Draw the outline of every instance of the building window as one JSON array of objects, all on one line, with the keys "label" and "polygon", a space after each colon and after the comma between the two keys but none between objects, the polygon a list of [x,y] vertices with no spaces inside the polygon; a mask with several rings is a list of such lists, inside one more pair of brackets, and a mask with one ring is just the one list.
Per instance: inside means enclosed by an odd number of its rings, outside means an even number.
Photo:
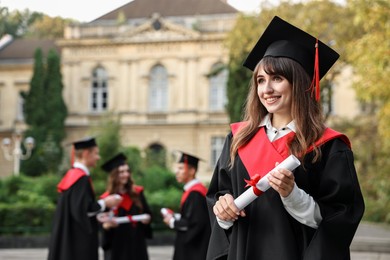
[{"label": "building window", "polygon": [[209,75],[209,107],[211,111],[223,111],[227,102],[227,97],[226,92],[228,75],[228,71],[225,65],[218,63],[213,66]]},{"label": "building window", "polygon": [[149,112],[160,112],[167,111],[168,99],[168,74],[166,68],[161,65],[157,65],[152,68],[150,76],[149,89]]},{"label": "building window", "polygon": [[107,105],[108,95],[108,77],[107,73],[105,69],[101,67],[97,67],[93,72],[92,78],[91,109],[92,111],[99,112],[107,110],[108,104]]},{"label": "building window", "polygon": [[219,158],[223,148],[225,138],[223,137],[212,137],[211,142],[211,152],[210,165],[213,169],[214,168]]},{"label": "building window", "polygon": [[20,121],[24,121],[24,99],[21,95],[21,94],[18,95],[17,104],[17,109],[16,120],[22,122]]}]

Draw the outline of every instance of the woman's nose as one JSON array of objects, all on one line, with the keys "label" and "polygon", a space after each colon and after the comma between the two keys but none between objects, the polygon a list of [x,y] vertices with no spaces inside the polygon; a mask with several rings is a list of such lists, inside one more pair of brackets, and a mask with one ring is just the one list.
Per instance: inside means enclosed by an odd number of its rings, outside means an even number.
[{"label": "woman's nose", "polygon": [[274,91],[271,84],[268,82],[266,83],[264,83],[264,85],[263,92],[266,93],[272,93]]}]

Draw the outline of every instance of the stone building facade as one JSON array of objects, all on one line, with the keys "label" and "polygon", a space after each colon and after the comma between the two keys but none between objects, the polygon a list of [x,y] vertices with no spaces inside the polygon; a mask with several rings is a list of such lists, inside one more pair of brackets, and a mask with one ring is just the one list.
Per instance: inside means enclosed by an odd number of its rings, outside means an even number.
[{"label": "stone building facade", "polygon": [[[205,182],[210,175],[228,130],[228,118],[225,112],[227,72],[224,68],[228,61],[228,54],[223,45],[224,38],[234,24],[238,11],[221,0],[159,0],[135,0],[88,23],[72,25],[66,28],[63,39],[56,41],[55,45],[60,49],[64,89],[63,96],[69,112],[66,122],[67,138],[65,143],[89,134],[92,127],[101,122],[100,118],[109,113],[120,116],[122,143],[126,146],[136,146],[143,150],[148,148],[165,150],[167,155],[176,150],[182,150],[200,157],[204,160],[199,164],[199,175]],[[27,90],[32,73],[32,57],[22,65],[11,57],[10,64],[2,66],[5,59],[0,50],[1,69],[0,94],[0,130],[2,137],[9,135],[18,127],[23,127],[22,109],[11,111],[20,100],[18,93],[23,90]],[[12,164],[2,159],[1,172],[10,172]],[[8,47],[14,46],[15,40]],[[8,107],[9,111],[2,110]]]},{"label": "stone building facade", "polygon": [[[199,166],[199,176],[203,181],[208,182],[229,128],[229,119],[224,109],[226,102],[226,86],[228,73],[225,67],[228,61],[228,53],[223,40],[234,25],[238,12],[224,1],[218,0],[135,0],[88,23],[72,25],[66,28],[63,39],[54,42],[38,40],[33,44],[24,40],[14,40],[0,48],[0,139],[9,136],[17,129],[24,129],[21,99],[18,92],[27,90],[32,75],[33,53],[36,47],[41,46],[44,52],[53,47],[57,48],[61,55],[64,90],[63,95],[69,114],[66,121],[67,133],[66,143],[89,134],[92,127],[101,122],[101,118],[108,113],[120,116],[122,142],[124,146],[136,146],[143,150],[148,148],[165,150],[167,155],[176,150],[182,150],[198,156],[203,159]],[[1,153],[0,158],[0,175],[12,175],[12,162],[7,162]],[[355,107],[348,116],[354,116]],[[341,98],[339,102],[345,104],[345,99]],[[347,112],[344,106],[340,111]]]}]

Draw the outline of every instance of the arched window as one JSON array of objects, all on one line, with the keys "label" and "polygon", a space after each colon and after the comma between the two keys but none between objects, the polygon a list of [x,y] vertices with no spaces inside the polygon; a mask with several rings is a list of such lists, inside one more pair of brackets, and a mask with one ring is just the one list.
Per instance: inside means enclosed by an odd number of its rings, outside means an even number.
[{"label": "arched window", "polygon": [[149,112],[159,112],[167,110],[168,102],[168,74],[166,69],[161,65],[157,65],[152,68],[150,75],[149,90]]},{"label": "arched window", "polygon": [[155,166],[166,167],[166,151],[162,145],[157,143],[152,143],[146,150],[146,164],[149,166]]},{"label": "arched window", "polygon": [[98,67],[93,71],[92,76],[92,83],[91,104],[91,110],[94,111],[99,112],[107,110],[108,104],[107,105],[108,95],[108,77],[107,73],[105,69],[101,67]]},{"label": "arched window", "polygon": [[226,92],[228,75],[228,71],[225,65],[218,63],[213,66],[209,75],[209,107],[211,111],[224,111],[227,100]]}]

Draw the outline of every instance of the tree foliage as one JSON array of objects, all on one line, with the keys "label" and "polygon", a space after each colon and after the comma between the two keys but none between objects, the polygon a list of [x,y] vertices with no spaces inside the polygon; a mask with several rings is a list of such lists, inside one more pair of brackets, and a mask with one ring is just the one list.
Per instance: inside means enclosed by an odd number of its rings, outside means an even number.
[{"label": "tree foliage", "polygon": [[390,148],[390,90],[387,82],[390,71],[390,2],[385,0],[374,0],[370,1],[364,0],[358,0],[354,1],[349,1],[349,6],[356,14],[353,20],[354,27],[359,28],[361,37],[357,38],[349,43],[348,47],[350,62],[353,66],[357,76],[354,82],[354,86],[357,91],[358,96],[366,103],[374,104],[378,109],[378,130],[383,142],[383,148],[387,150]]},{"label": "tree foliage", "polygon": [[30,88],[28,92],[22,92],[21,94],[24,99],[24,105],[23,109],[25,121],[29,128],[24,135],[31,136],[35,139],[35,146],[30,159],[21,163],[21,171],[26,173],[28,175],[39,175],[39,171],[47,171],[46,165],[42,156],[43,152],[41,144],[44,142],[46,135],[45,123],[46,115],[45,107],[43,105],[45,101],[45,89],[44,85],[45,79],[45,68],[43,60],[43,54],[41,49],[37,49],[35,52],[34,59],[33,75],[30,82]]},{"label": "tree foliage", "polygon": [[32,12],[28,9],[21,11],[16,10],[11,12],[9,10],[7,7],[2,7],[0,2],[0,37],[6,34],[9,34],[17,38],[38,38],[53,39],[62,38],[64,29],[67,24],[77,22],[71,19],[66,19],[59,17],[51,17],[42,13],[38,12]]},{"label": "tree foliage", "polygon": [[98,162],[98,164],[96,168],[92,170],[95,177],[94,180],[102,180],[106,181],[107,177],[107,173],[106,173],[101,169],[101,165],[106,161],[113,157],[116,154],[123,151],[123,148],[121,144],[121,140],[120,131],[121,127],[120,122],[120,117],[113,114],[113,113],[108,112],[101,117],[101,119],[91,128],[90,135],[95,136],[99,149],[99,153],[101,158]]},{"label": "tree foliage", "polygon": [[26,33],[24,37],[33,38],[58,39],[63,37],[64,29],[72,20],[66,19],[64,19],[60,17],[52,17],[45,15],[41,16],[38,20],[37,18],[29,27],[29,29]]},{"label": "tree foliage", "polygon": [[61,64],[59,56],[54,50],[50,50],[47,57],[45,83],[45,101],[44,105],[46,113],[45,127],[46,129],[46,137],[43,144],[43,155],[46,161],[47,167],[49,171],[58,171],[58,165],[62,162],[63,150],[61,147],[61,142],[66,137],[65,126],[65,122],[67,115],[67,108],[63,99],[62,93],[63,89],[61,70]]},{"label": "tree foliage", "polygon": [[366,210],[365,217],[371,220],[390,223],[390,183],[388,180],[388,173],[390,169],[390,162],[388,159],[390,155],[390,89],[387,83],[387,78],[390,72],[390,2],[385,0],[352,0],[348,2],[348,6],[355,15],[352,21],[353,27],[359,30],[357,36],[347,44],[349,63],[353,66],[355,75],[353,83],[358,96],[364,103],[366,107],[373,108],[366,111],[366,122],[354,125],[359,131],[358,141],[363,135],[368,135],[355,151],[358,157],[359,166],[361,166],[361,181],[366,202]]},{"label": "tree foliage", "polygon": [[50,50],[48,54],[46,64],[43,63],[43,57],[41,49],[37,49],[35,53],[33,75],[30,84],[30,90],[21,94],[24,99],[24,109],[25,121],[29,127],[25,134],[33,137],[37,143],[30,159],[22,162],[22,172],[31,176],[35,176],[49,171],[53,172],[57,172],[62,159],[63,152],[61,143],[65,136],[65,120],[67,116],[67,109],[64,101],[62,95],[63,86],[62,81],[62,76],[60,70],[60,60],[58,55],[54,50]]}]

